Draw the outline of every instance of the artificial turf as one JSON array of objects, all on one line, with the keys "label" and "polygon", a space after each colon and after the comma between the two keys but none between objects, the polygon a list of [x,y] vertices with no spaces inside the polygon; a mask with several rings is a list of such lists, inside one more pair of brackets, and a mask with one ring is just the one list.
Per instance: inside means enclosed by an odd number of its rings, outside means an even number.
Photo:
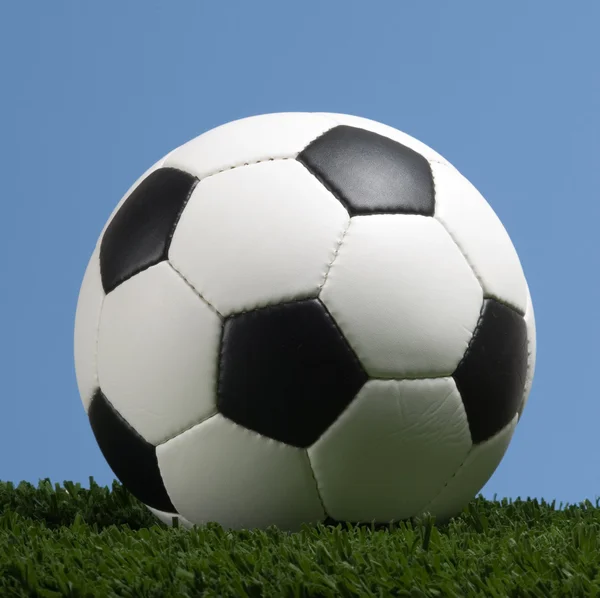
[{"label": "artificial turf", "polygon": [[430,517],[381,528],[366,526],[321,525],[290,534],[278,530],[229,532],[214,524],[190,529],[164,527],[116,481],[111,488],[99,486],[90,478],[90,489],[66,482],[61,486],[44,479],[37,485],[0,483],[0,597],[166,597],[376,597],[398,596],[423,597],[600,597],[600,507],[589,502],[564,506],[537,500],[491,501],[478,496],[457,518],[440,527]]}]

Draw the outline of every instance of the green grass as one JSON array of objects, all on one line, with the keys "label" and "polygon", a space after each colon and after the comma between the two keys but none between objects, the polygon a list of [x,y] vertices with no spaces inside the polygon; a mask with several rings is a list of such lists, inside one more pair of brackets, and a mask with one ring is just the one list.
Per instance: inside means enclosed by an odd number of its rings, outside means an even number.
[{"label": "green grass", "polygon": [[39,485],[0,483],[0,597],[196,597],[376,597],[397,596],[424,597],[600,597],[600,507],[589,502],[563,507],[541,501],[489,501],[479,497],[449,524],[439,527],[429,518],[380,529],[367,526],[306,528],[293,535],[276,530],[228,532],[214,524],[190,530],[164,527],[117,482],[111,489],[100,487],[90,480],[90,490],[67,482],[62,487],[43,480]]}]

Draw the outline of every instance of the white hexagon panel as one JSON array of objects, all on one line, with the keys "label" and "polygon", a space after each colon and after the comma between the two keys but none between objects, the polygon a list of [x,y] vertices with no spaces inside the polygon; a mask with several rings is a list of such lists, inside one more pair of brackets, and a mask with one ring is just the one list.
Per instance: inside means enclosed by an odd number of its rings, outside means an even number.
[{"label": "white hexagon panel", "polygon": [[325,519],[386,522],[414,516],[428,510],[445,519],[459,512],[487,481],[502,459],[531,389],[536,351],[533,305],[519,259],[502,224],[479,192],[438,153],[405,133],[367,119],[339,114],[290,113],[250,117],[218,127],[175,149],[149,169],[124,196],[104,227],[83,279],[75,322],[75,363],[80,394],[99,447],[119,480],[164,523],[177,516],[185,526],[215,521],[229,528],[263,528],[273,525],[290,530]]}]

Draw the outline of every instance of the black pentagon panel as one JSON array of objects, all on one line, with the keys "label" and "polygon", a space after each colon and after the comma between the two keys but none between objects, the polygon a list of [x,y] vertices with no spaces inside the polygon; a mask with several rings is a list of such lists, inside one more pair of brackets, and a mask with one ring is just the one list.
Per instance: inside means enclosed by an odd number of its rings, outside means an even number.
[{"label": "black pentagon panel", "polygon": [[272,306],[233,316],[225,321],[221,352],[217,402],[218,409],[226,417],[242,426],[289,445],[305,448],[313,444],[348,406],[367,379],[367,375],[324,305],[317,298]]},{"label": "black pentagon panel", "polygon": [[413,214],[430,216],[434,214],[435,203],[433,177],[429,163],[425,157],[411,149],[384,136],[359,128],[343,125],[331,129],[306,147],[297,158],[311,172],[343,203],[351,215],[386,214]]},{"label": "black pentagon panel", "polygon": [[100,250],[101,277],[104,290],[108,293],[130,277],[166,259],[169,247],[176,224],[197,182],[196,177],[180,170],[172,168],[162,168],[153,172],[138,185],[117,212],[104,233]]},{"label": "black pentagon panel", "polygon": [[116,476],[129,491],[139,500],[149,506],[162,511],[177,513],[167,493],[159,470],[155,447],[142,438],[122,417],[113,407],[99,389],[93,397],[88,413],[90,424],[102,454]]},{"label": "black pentagon panel", "polygon": [[527,371],[528,353],[528,344],[526,323],[523,317],[511,308],[493,299],[485,299],[479,321],[466,353],[453,375],[464,404],[470,428],[472,439],[475,444],[483,442],[497,433],[511,421],[521,406]]}]

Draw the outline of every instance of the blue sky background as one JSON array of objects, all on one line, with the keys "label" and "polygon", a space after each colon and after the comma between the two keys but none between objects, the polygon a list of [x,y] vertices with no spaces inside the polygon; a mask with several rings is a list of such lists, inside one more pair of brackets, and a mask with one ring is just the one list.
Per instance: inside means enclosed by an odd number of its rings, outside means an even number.
[{"label": "blue sky background", "polygon": [[77,294],[88,258],[109,213],[132,182],[158,158],[185,141],[218,124],[257,113],[304,110],[347,112],[383,121],[422,139],[455,164],[483,193],[503,221],[519,253],[531,288],[538,324],[538,366],[531,398],[505,459],[482,493],[486,496],[528,496],[574,502],[600,495],[599,393],[600,284],[599,271],[600,50],[598,2],[373,1],[319,0],[296,2],[105,1],[95,2],[19,0],[0,4],[0,245],[2,260],[0,327],[0,480],[35,482],[40,478],[86,482],[91,474],[103,485],[114,479],[91,434],[75,383],[72,341]]}]

